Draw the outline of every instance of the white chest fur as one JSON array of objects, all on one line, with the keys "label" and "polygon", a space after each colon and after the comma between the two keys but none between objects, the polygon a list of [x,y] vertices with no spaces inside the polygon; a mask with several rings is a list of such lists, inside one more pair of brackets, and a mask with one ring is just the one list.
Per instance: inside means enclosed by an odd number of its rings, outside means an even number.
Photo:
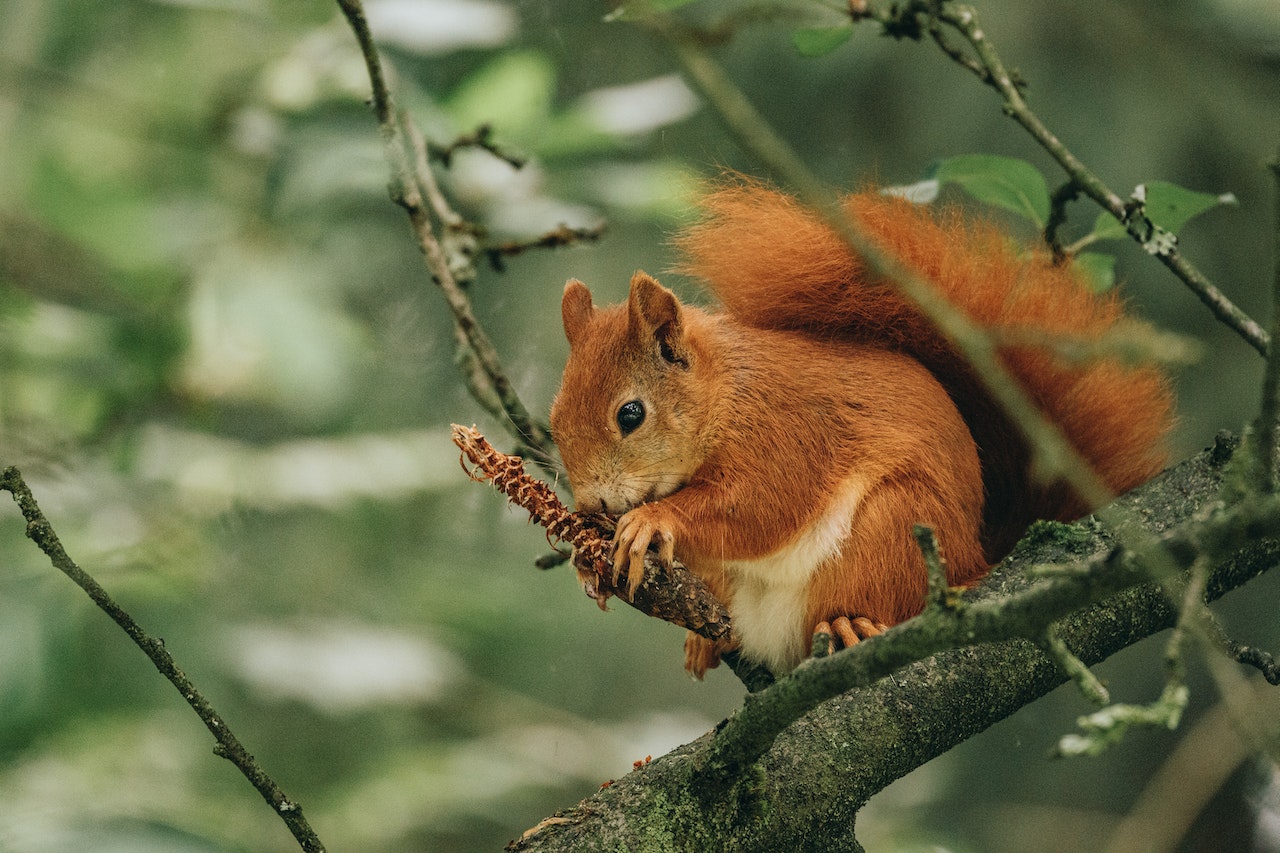
[{"label": "white chest fur", "polygon": [[731,617],[745,656],[766,665],[777,674],[785,673],[802,661],[808,652],[808,640],[803,623],[810,580],[821,564],[838,554],[864,491],[863,482],[852,477],[842,486],[824,512],[789,545],[764,558],[731,562],[726,566],[732,585]]}]

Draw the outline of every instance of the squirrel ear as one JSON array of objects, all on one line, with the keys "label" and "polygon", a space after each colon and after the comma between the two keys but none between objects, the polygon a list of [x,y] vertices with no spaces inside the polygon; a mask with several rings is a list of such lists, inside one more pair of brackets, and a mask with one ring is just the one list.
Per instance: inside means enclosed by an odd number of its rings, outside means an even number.
[{"label": "squirrel ear", "polygon": [[652,337],[658,344],[661,357],[668,363],[682,367],[688,367],[688,350],[684,339],[681,304],[675,295],[646,273],[638,271],[633,275],[628,303],[628,313],[632,333],[641,340]]},{"label": "squirrel ear", "polygon": [[562,318],[566,337],[572,349],[581,336],[594,311],[591,294],[587,286],[577,279],[570,279],[565,286],[562,302]]}]

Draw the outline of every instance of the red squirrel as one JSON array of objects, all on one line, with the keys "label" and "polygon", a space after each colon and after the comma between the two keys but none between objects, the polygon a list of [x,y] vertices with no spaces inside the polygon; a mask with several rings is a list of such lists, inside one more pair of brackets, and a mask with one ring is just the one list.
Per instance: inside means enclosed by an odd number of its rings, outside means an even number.
[{"label": "red squirrel", "polygon": [[[711,192],[702,201],[705,216],[675,239],[685,258],[681,271],[703,279],[722,305],[718,311],[689,306],[643,271],[634,275],[626,304],[597,308],[586,285],[571,279],[564,291],[561,313],[571,352],[551,412],[552,432],[565,464],[578,510],[616,516],[615,572],[625,567],[631,593],[643,578],[643,553],[654,544],[660,561],[682,560],[727,605],[742,655],[784,675],[806,657],[816,628],[847,647],[921,611],[928,578],[912,525],[923,522],[936,530],[951,586],[971,585],[1008,552],[1034,518],[1071,520],[1091,509],[1066,487],[1035,482],[1026,443],[951,346],[892,285],[877,279],[839,236],[795,199],[746,180]],[[1159,370],[1107,358],[1070,362],[1025,341],[1063,338],[1091,340],[1129,323],[1116,296],[1096,294],[1067,266],[1019,254],[999,229],[874,192],[847,197],[844,208],[865,234],[985,329],[1017,333],[1017,344],[1000,345],[1000,361],[1114,492],[1123,492],[1156,474],[1164,464],[1163,440],[1173,418],[1169,383]],[[688,634],[685,667],[700,678],[729,647]]]}]

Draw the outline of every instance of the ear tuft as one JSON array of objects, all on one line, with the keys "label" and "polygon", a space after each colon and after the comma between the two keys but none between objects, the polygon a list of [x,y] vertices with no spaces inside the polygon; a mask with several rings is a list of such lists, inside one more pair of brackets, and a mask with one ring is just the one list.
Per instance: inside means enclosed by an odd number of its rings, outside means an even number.
[{"label": "ear tuft", "polygon": [[562,302],[562,319],[566,337],[572,349],[580,339],[594,312],[591,293],[585,284],[576,279],[570,279],[565,286]]}]

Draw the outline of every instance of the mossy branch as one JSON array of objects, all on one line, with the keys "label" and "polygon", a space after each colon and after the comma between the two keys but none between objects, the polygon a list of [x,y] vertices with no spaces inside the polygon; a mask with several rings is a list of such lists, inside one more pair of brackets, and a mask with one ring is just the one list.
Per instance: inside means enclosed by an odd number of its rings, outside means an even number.
[{"label": "mossy branch", "polygon": [[[1062,528],[1071,538],[1042,535],[1024,544],[953,612],[939,608],[854,647],[803,665],[791,676],[755,696],[715,732],[657,759],[513,843],[509,849],[525,851],[628,850],[654,838],[674,839],[671,850],[852,849],[854,817],[867,799],[896,779],[1049,692],[1069,677],[1038,645],[1048,614],[1067,614],[1053,630],[1082,665],[1090,665],[1178,621],[1177,604],[1141,570],[1139,557],[1116,548],[1113,532],[1090,520]],[[1223,465],[1235,444],[1224,440],[1218,447],[1180,465],[1120,500],[1142,519],[1154,541],[1181,566],[1192,565],[1198,553],[1213,554],[1204,593],[1210,601],[1275,566],[1280,556],[1280,502],[1274,497],[1208,513],[1218,495]],[[1112,716],[1166,724],[1177,695],[1166,695],[1143,713],[1119,709]],[[835,688],[864,685],[821,703]],[[1034,574],[1029,568],[1048,563],[1060,570]]]}]

